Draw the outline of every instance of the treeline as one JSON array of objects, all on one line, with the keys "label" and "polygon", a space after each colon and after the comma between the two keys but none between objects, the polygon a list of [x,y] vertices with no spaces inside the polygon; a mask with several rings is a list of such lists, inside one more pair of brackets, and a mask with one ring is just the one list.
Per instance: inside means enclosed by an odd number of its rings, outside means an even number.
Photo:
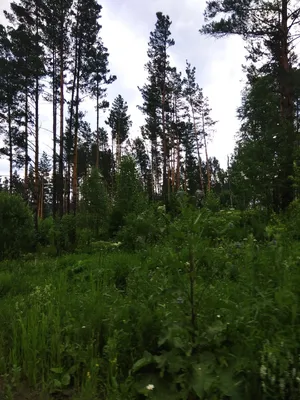
[{"label": "treeline", "polygon": [[[150,199],[161,199],[167,205],[171,202],[171,194],[181,189],[193,195],[197,191],[203,194],[214,188],[220,191],[219,184],[224,184],[225,174],[216,158],[209,158],[207,143],[216,123],[211,119],[208,101],[196,81],[195,70],[187,61],[184,75],[169,62],[169,48],[175,44],[170,31],[171,22],[168,16],[158,13],[154,30],[150,34],[147,65],[148,80],[140,90],[143,101],[139,108],[145,116],[145,124],[141,129],[141,136],[133,140],[129,139],[132,122],[125,99],[119,94],[110,107],[106,97],[107,87],[116,80],[116,76],[110,74],[108,51],[101,38],[101,6],[94,0],[59,1],[55,0],[22,0],[18,3],[12,2],[10,12],[5,12],[7,26],[0,27],[0,109],[1,135],[4,145],[1,149],[2,156],[8,159],[9,167],[9,177],[1,182],[1,189],[19,193],[35,212],[37,226],[38,220],[50,215],[55,217],[78,212],[81,184],[94,167],[100,172],[111,200],[115,195],[116,182],[122,156],[129,153],[135,159],[143,187]],[[52,136],[53,144],[52,157],[44,152],[40,155],[40,109],[41,99],[52,104]],[[87,96],[95,101],[96,129],[93,131],[82,110],[82,102]],[[100,110],[109,110],[105,126],[100,125]]]},{"label": "treeline", "polygon": [[[81,187],[94,168],[99,172],[110,202],[114,205],[122,157],[129,154],[135,161],[142,190],[150,200],[161,200],[170,210],[173,194],[181,190],[200,199],[212,192],[219,196],[222,205],[244,209],[257,206],[277,211],[285,209],[298,194],[299,170],[299,73],[293,45],[298,36],[293,30],[299,19],[300,10],[284,0],[273,6],[265,2],[254,12],[250,3],[241,7],[240,2],[207,2],[206,23],[200,32],[216,36],[239,33],[248,43],[247,82],[238,113],[241,123],[237,146],[226,171],[221,169],[217,159],[209,157],[208,144],[216,123],[210,116],[209,102],[196,80],[196,69],[187,60],[185,71],[181,72],[169,61],[170,50],[175,44],[171,31],[171,19],[159,11],[155,26],[149,37],[146,68],[148,75],[146,83],[140,89],[142,101],[138,107],[145,117],[145,123],[138,138],[130,140],[131,119],[125,99],[119,94],[111,106],[106,99],[107,88],[117,79],[109,70],[109,54],[101,38],[101,6],[95,1],[22,0],[11,3],[11,12],[5,12],[8,25],[0,27],[0,106],[1,134],[4,144],[0,152],[9,162],[9,178],[2,182],[1,189],[19,193],[35,212],[36,227],[39,220],[51,215],[55,217],[77,212],[83,198]],[[52,103],[53,139],[52,156],[39,152],[41,135],[39,124],[41,99]],[[82,102],[88,96],[95,103],[96,127],[94,132],[82,109]],[[108,115],[104,125],[100,124],[100,110],[108,110]],[[228,19],[212,20],[221,12],[229,15]]]}]

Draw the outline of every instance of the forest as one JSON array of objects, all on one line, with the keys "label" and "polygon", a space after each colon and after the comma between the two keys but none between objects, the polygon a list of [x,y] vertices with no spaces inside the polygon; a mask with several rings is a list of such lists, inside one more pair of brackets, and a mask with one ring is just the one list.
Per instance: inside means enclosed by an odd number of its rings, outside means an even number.
[{"label": "forest", "polygon": [[[172,36],[172,19],[158,10],[155,24],[149,34],[146,65],[147,79],[139,89],[141,102],[137,106],[145,121],[137,138],[131,137],[132,119],[122,92],[109,104],[107,92],[118,78],[109,67],[110,54],[101,37],[102,6],[96,0],[14,0],[4,12],[5,25],[0,25],[0,157],[6,161],[8,176],[0,181],[0,399],[7,400],[95,400],[298,400],[300,396],[300,239],[300,71],[297,56],[300,19],[300,8],[295,0],[207,0],[199,34],[219,38],[236,35],[244,39],[247,54],[243,71],[247,80],[237,112],[239,130],[234,151],[225,168],[210,153],[209,144],[217,122],[212,118],[209,100],[196,79],[197,69],[187,59],[184,72],[172,65],[170,52],[176,44]],[[51,105],[52,149],[48,153],[40,151],[42,134],[40,124],[42,100]],[[83,107],[86,97],[93,102],[97,129],[92,129]]]}]

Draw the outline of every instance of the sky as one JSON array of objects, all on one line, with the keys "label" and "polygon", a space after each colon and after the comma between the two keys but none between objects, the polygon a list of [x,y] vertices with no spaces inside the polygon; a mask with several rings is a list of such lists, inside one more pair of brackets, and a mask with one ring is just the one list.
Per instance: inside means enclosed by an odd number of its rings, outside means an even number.
[{"label": "sky", "polygon": [[[217,122],[212,140],[209,144],[209,156],[214,156],[219,160],[222,167],[226,168],[227,158],[233,151],[235,143],[235,136],[239,128],[239,122],[236,117],[236,111],[241,101],[241,92],[245,82],[245,78],[242,69],[246,54],[243,41],[238,37],[231,37],[220,39],[216,39],[200,35],[199,31],[204,21],[203,16],[206,0],[103,0],[99,3],[103,6],[101,19],[102,29],[101,34],[104,44],[108,49],[109,55],[109,66],[111,73],[117,76],[117,80],[108,87],[108,99],[111,103],[117,95],[121,94],[128,104],[131,117],[133,122],[130,137],[134,138],[140,134],[140,127],[144,122],[144,117],[137,107],[142,101],[138,86],[142,87],[148,77],[143,67],[147,61],[147,51],[150,32],[154,30],[156,19],[156,12],[160,11],[169,16],[172,22],[170,29],[176,44],[170,50],[170,56],[171,64],[181,71],[185,71],[186,59],[196,68],[196,78],[205,95],[209,98],[209,102],[212,109],[211,116]],[[44,150],[51,155],[52,139],[51,105],[42,99],[40,106],[40,156]],[[93,130],[96,126],[96,117],[94,101],[87,99],[82,104],[83,109],[86,113],[86,120],[90,122]],[[11,0],[0,0],[0,23],[7,24],[3,15],[3,10],[9,10]],[[0,175],[8,175],[8,161],[0,158]],[[107,117],[103,114],[102,121]]]}]

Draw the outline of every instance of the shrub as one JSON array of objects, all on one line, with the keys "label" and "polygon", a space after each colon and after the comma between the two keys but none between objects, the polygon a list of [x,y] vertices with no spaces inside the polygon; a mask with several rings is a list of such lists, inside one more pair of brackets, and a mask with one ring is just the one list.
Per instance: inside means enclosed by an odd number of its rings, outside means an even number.
[{"label": "shrub", "polygon": [[45,246],[53,244],[54,236],[54,222],[52,216],[47,218],[39,221],[38,232],[38,239],[39,243],[43,246]]},{"label": "shrub", "polygon": [[76,216],[69,214],[65,214],[61,219],[57,219],[55,225],[55,234],[54,232],[55,239],[55,243],[58,255],[59,253],[60,255],[63,251],[68,252],[74,251],[76,247]]},{"label": "shrub", "polygon": [[300,223],[300,200],[294,200],[289,206],[287,210],[286,217],[286,226],[288,233],[289,237],[298,240],[300,237],[299,225]]},{"label": "shrub", "polygon": [[20,196],[10,194],[2,191],[0,194],[0,259],[17,257],[24,252],[28,251],[34,246],[34,228],[33,217],[29,208],[25,203]]},{"label": "shrub", "polygon": [[166,213],[158,207],[152,207],[137,215],[133,213],[126,216],[124,225],[116,237],[122,242],[123,246],[130,250],[134,250],[143,249],[146,244],[155,244],[161,239],[166,232],[168,217]]}]

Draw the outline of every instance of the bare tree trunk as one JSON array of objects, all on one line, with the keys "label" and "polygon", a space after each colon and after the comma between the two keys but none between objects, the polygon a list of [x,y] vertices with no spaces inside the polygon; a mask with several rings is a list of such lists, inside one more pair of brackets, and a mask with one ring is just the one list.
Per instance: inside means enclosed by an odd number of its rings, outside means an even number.
[{"label": "bare tree trunk", "polygon": [[177,141],[177,170],[176,174],[177,178],[177,190],[181,189],[180,188],[180,140],[178,136]]},{"label": "bare tree trunk", "polygon": [[[36,76],[35,87],[35,188],[36,204],[38,208],[39,198],[39,78],[40,77]],[[35,224],[36,230],[38,227],[38,209],[36,209],[35,218]]]},{"label": "bare tree trunk", "polygon": [[[35,188],[36,204],[35,221],[35,225],[36,231],[38,228],[38,214],[39,192],[39,72],[40,71],[36,70],[35,83]],[[35,9],[35,30],[36,40],[35,44],[36,48],[36,51],[38,51],[39,43],[38,44],[39,36],[39,15],[38,2]]]},{"label": "bare tree trunk", "polygon": [[80,72],[79,74],[80,68],[80,55],[79,53],[78,69],[77,73],[76,94],[75,115],[75,120],[74,141],[74,151],[73,172],[73,185],[72,189],[73,199],[73,211],[76,215],[77,207],[78,185],[78,140],[79,118],[79,78]]},{"label": "bare tree trunk", "polygon": [[205,124],[204,115],[202,112],[202,118],[203,136],[204,144],[206,159],[207,177],[207,192],[209,193],[211,189],[211,173],[210,169],[208,153],[206,137],[205,128]]},{"label": "bare tree trunk", "polygon": [[280,44],[280,52],[279,63],[280,69],[279,80],[281,99],[281,112],[283,121],[283,125],[286,132],[286,139],[283,145],[285,154],[284,155],[284,161],[282,167],[281,182],[282,180],[283,186],[281,193],[281,208],[285,209],[294,198],[294,191],[290,177],[294,172],[293,162],[294,160],[295,132],[294,123],[294,106],[293,102],[294,98],[293,94],[293,90],[290,77],[291,71],[289,57],[290,52],[289,45],[288,9],[289,0],[281,0],[281,18],[280,35],[281,39]]},{"label": "bare tree trunk", "polygon": [[202,170],[201,162],[200,149],[199,139],[197,134],[197,130],[195,118],[195,114],[192,100],[190,98],[190,102],[192,114],[194,131],[194,135],[195,137],[197,150],[198,162],[199,173],[200,183],[200,189],[203,190],[204,190],[204,186]]},{"label": "bare tree trunk", "polygon": [[9,188],[10,194],[12,194],[13,176],[13,154],[12,135],[12,129],[11,112],[11,108],[9,104],[8,107],[8,125],[9,145]]},{"label": "bare tree trunk", "polygon": [[54,45],[53,46],[52,60],[53,64],[52,77],[52,81],[53,89],[52,87],[53,103],[53,157],[52,155],[53,161],[53,182],[52,205],[52,210],[53,218],[55,218],[56,214],[57,191],[57,179],[56,172],[57,174],[56,167],[57,161],[56,157],[56,153],[57,121],[57,98],[56,77],[57,73],[56,72],[56,55]]},{"label": "bare tree trunk", "polygon": [[97,134],[96,143],[96,161],[95,166],[98,171],[99,167],[99,147],[100,143],[99,132],[99,82],[97,78],[97,91],[96,110],[96,130]]},{"label": "bare tree trunk", "polygon": [[28,153],[28,123],[29,105],[29,101],[28,96],[29,98],[28,89],[28,85],[26,80],[25,99],[25,158],[24,179],[25,199],[27,203],[28,201],[28,163],[29,165],[28,158],[29,158]]},{"label": "bare tree trunk", "polygon": [[[60,23],[60,83],[60,134],[59,145],[60,149],[59,162],[59,191],[58,195],[59,205],[59,214],[62,218],[64,211],[64,190],[63,171],[64,159],[63,161],[64,151],[64,23],[65,17],[64,19],[63,11],[62,12]],[[63,9],[63,0],[61,0],[60,6],[62,11]]]}]

